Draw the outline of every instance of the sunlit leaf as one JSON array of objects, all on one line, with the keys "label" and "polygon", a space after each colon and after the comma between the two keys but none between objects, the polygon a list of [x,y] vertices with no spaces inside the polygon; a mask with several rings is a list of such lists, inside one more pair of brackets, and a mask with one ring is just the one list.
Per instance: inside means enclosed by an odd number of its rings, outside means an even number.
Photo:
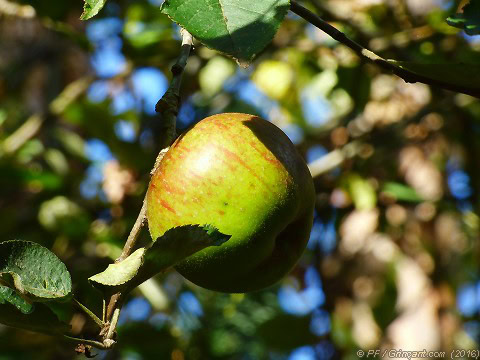
[{"label": "sunlit leaf", "polygon": [[205,1],[189,0],[166,0],[161,7],[162,12],[167,15],[178,24],[188,30],[193,36],[212,49],[228,54],[243,62],[249,62],[270,43],[286,14],[289,7],[289,0],[242,0],[209,0]]},{"label": "sunlit leaf", "polygon": [[146,248],[140,248],[120,263],[110,264],[105,271],[92,276],[89,279],[94,286],[102,288],[104,286],[111,286],[116,287],[121,286],[132,280],[138,273],[143,264]]},{"label": "sunlit leaf", "polygon": [[125,292],[129,291],[156,274],[167,269],[187,257],[209,246],[219,246],[231,237],[221,233],[215,228],[209,225],[202,226],[196,225],[186,225],[169,230],[162,236],[157,239],[150,247],[138,249],[127,258],[121,262],[109,265],[106,270],[89,278],[90,282],[105,293],[111,293],[120,291]]},{"label": "sunlit leaf", "polygon": [[106,0],[83,0],[85,1],[84,6],[84,10],[80,18],[82,20],[87,20],[93,17],[98,14],[98,13],[104,6],[106,2]]}]

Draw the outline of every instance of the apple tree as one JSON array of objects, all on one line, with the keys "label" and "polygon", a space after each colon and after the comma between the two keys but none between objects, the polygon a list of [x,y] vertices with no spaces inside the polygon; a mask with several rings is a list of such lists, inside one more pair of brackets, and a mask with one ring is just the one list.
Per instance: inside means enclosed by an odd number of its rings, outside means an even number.
[{"label": "apple tree", "polygon": [[72,358],[78,354],[108,358],[236,359],[312,359],[357,358],[359,352],[382,348],[437,351],[463,350],[474,357],[480,338],[479,264],[480,202],[479,144],[480,94],[480,8],[477,0],[448,3],[444,1],[230,0],[89,0],[79,3],[0,0],[0,240],[0,358]]}]

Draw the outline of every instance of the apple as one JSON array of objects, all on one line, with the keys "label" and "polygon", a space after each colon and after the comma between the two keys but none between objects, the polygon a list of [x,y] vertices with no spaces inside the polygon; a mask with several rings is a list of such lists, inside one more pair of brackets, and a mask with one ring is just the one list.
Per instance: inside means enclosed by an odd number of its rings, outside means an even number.
[{"label": "apple", "polygon": [[222,292],[245,292],[258,290],[276,283],[292,269],[305,249],[312,225],[315,197],[315,192],[312,177],[305,162],[287,136],[275,125],[256,116],[237,113],[226,113],[209,117],[197,123],[175,141],[152,176],[147,195],[147,217],[151,235],[154,240],[173,227],[190,224],[212,224],[223,233],[231,235],[230,240],[218,247],[208,247],[183,260],[174,267],[186,278],[201,287]]}]

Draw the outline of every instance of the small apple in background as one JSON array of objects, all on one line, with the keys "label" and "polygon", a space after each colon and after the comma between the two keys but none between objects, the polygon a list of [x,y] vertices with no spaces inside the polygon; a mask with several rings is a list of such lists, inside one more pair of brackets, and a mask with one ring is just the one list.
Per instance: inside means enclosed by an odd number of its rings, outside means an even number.
[{"label": "small apple in background", "polygon": [[147,217],[151,235],[154,240],[173,227],[190,224],[212,224],[225,234],[232,235],[231,239],[219,247],[209,247],[185,259],[175,267],[185,278],[204,288],[225,292],[243,292],[259,290],[277,282],[291,270],[303,253],[312,227],[315,193],[311,175],[306,164],[286,135],[273,124],[256,116],[236,113],[227,113],[209,117],[196,124],[177,139],[165,156],[151,180],[147,196]]}]

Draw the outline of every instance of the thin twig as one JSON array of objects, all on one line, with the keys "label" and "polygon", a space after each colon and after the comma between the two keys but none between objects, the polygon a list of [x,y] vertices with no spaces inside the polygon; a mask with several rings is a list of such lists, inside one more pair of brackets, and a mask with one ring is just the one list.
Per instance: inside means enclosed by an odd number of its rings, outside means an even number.
[{"label": "thin twig", "polygon": [[[119,292],[111,296],[107,306],[106,313],[106,319],[107,319],[111,319],[112,316],[115,310],[115,309],[120,308],[123,302],[122,300],[123,294]],[[111,322],[109,326],[110,328],[111,326]],[[107,321],[108,324],[108,320]]]},{"label": "thin twig", "polygon": [[[156,111],[160,114],[165,125],[166,132],[163,139],[165,144],[156,159],[151,175],[156,171],[161,161],[168,150],[169,146],[176,137],[176,120],[180,103],[180,88],[183,75],[193,44],[193,36],[182,28],[182,44],[181,51],[177,60],[171,69],[173,76],[168,90],[156,105]],[[122,261],[130,255],[134,248],[141,230],[145,222],[146,215],[147,201],[146,196],[143,201],[142,207],[124,246],[121,256],[116,261],[117,263]],[[110,299],[106,311],[105,320],[111,322],[106,336],[103,340],[107,341],[112,339],[117,323],[123,298],[123,293],[115,293]]]},{"label": "thin twig", "polygon": [[102,323],[105,323],[106,321],[106,301],[107,300],[103,299],[102,304]]},{"label": "thin twig", "polygon": [[[166,130],[164,136],[167,146],[161,150],[156,159],[151,175],[155,172],[164,156],[168,150],[170,144],[176,136],[176,117],[178,113],[180,94],[180,88],[184,70],[193,44],[193,36],[182,28],[182,46],[180,54],[176,62],[171,69],[173,76],[168,90],[156,105],[156,111],[162,115]],[[115,262],[119,262],[123,260],[131,254],[141,229],[144,223],[146,215],[146,197],[143,202],[142,207],[124,246],[121,256]]]},{"label": "thin twig", "polygon": [[336,21],[340,21],[348,24],[348,27],[352,29],[356,34],[357,38],[359,38],[362,42],[366,43],[372,34],[365,31],[354,18],[353,16],[349,16],[339,11],[335,12],[331,7],[328,2],[320,0],[310,0],[311,5],[314,7],[316,11],[320,13],[324,17],[333,19]]},{"label": "thin twig", "polygon": [[[193,43],[193,38],[186,30],[182,29],[182,48],[178,59],[171,69],[173,77],[168,90],[156,105],[156,111],[163,115],[163,121],[167,123],[166,127],[171,130],[165,135],[167,146],[161,150],[156,159],[151,175],[155,172],[164,156],[168,150],[170,143],[176,138],[176,117],[178,113],[180,92],[180,87],[183,74]],[[146,215],[146,197],[143,202],[142,207],[124,246],[121,256],[116,261],[117,263],[122,261],[130,255],[134,247],[140,231],[144,223]],[[172,100],[172,94],[175,98]],[[107,313],[107,318],[109,317]]]},{"label": "thin twig", "polygon": [[434,79],[418,74],[397,66],[392,62],[379,56],[373,52],[367,49],[346,36],[345,34],[326,22],[318,16],[296,2],[292,0],[290,10],[329,35],[336,40],[350,48],[355,52],[363,59],[374,63],[382,68],[391,72],[400,77],[409,83],[419,82],[453,91],[467,94],[475,97],[480,98],[480,94],[477,90],[456,85]]},{"label": "thin twig", "polygon": [[162,144],[162,148],[169,146],[172,138],[173,140],[176,136],[176,118],[178,114],[180,101],[180,89],[183,75],[191,49],[193,45],[193,38],[191,34],[184,29],[181,30],[182,38],[182,45],[180,54],[175,64],[172,66],[171,71],[173,76],[168,89],[162,98],[158,102],[155,108],[156,112],[160,114],[165,127],[164,136],[164,140]]},{"label": "thin twig", "polygon": [[73,337],[67,335],[63,335],[63,338],[69,341],[70,341],[83,344],[92,346],[99,349],[106,350],[110,348],[112,346],[106,346],[105,344],[98,341]]},{"label": "thin twig", "polygon": [[82,304],[76,299],[74,298],[73,300],[74,304],[75,304],[91,318],[101,329],[104,325],[103,321],[98,318],[92,311]]},{"label": "thin twig", "polygon": [[[391,50],[396,53],[400,53],[400,48],[410,42],[419,42],[434,35],[434,29],[429,25],[424,25],[414,28],[409,26],[398,32],[385,36],[380,36],[379,32],[375,30],[367,29],[359,23],[358,19],[350,13],[345,13],[331,6],[329,2],[318,0],[308,0],[312,5],[324,18],[328,18],[336,21],[345,23],[355,32],[356,36],[360,41],[360,43],[367,44],[375,51],[380,51]],[[400,43],[397,39],[403,39]]]},{"label": "thin twig", "polygon": [[113,314],[111,322],[109,329],[107,333],[106,339],[113,339],[113,337],[116,327],[118,323],[120,311],[120,308],[116,308]]},{"label": "thin twig", "polygon": [[142,207],[132,228],[125,244],[122,252],[119,258],[115,260],[116,263],[121,262],[130,255],[134,247],[139,234],[142,227],[144,223],[146,215],[146,197],[142,203]]},{"label": "thin twig", "polygon": [[[141,229],[143,227],[146,217],[146,197],[145,197],[142,204],[142,207],[132,228],[130,232],[121,254],[120,257],[115,260],[115,263],[121,262],[129,256],[132,252],[135,245]],[[161,150],[156,159],[154,166],[151,171],[149,175],[153,175],[156,171],[161,161],[165,155],[168,151],[169,147]]]}]

